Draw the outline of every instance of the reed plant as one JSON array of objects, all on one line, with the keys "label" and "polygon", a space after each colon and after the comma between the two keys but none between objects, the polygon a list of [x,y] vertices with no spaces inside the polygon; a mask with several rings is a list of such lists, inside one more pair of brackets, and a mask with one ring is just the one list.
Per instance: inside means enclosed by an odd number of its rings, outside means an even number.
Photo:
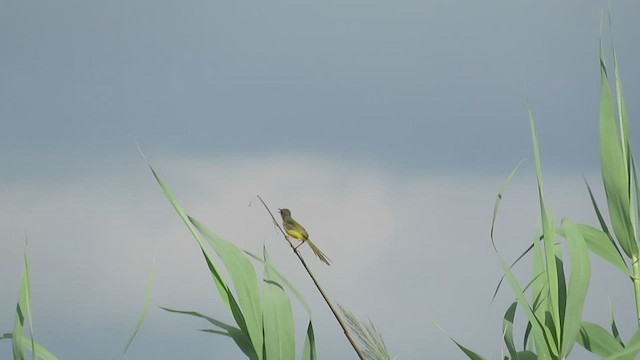
[{"label": "reed plant", "polygon": [[[533,115],[529,105],[529,119],[531,131],[540,211],[541,227],[530,247],[516,261],[528,254],[532,257],[533,269],[529,282],[525,285],[519,284],[511,268],[498,252],[494,237],[494,225],[505,190],[516,170],[512,171],[498,193],[494,208],[490,237],[508,283],[516,299],[508,308],[503,318],[502,334],[507,353],[502,359],[537,360],[563,360],[568,358],[574,346],[578,344],[599,357],[610,360],[634,360],[640,352],[640,329],[636,331],[624,342],[611,311],[610,331],[598,324],[583,320],[582,312],[590,281],[591,268],[589,254],[592,253],[602,258],[619,270],[630,280],[630,286],[634,289],[636,309],[635,320],[636,328],[640,328],[640,272],[638,247],[640,218],[640,190],[629,138],[629,126],[615,49],[613,47],[615,98],[612,92],[603,49],[601,42],[599,54],[600,74],[599,126],[600,166],[607,206],[606,212],[602,211],[588,183],[586,185],[599,225],[578,224],[566,219],[557,226],[545,203],[540,159]],[[517,309],[526,316],[521,347],[519,349],[514,338],[514,320]],[[477,360],[485,358],[456,341],[458,347],[471,359]],[[567,255],[562,254],[562,243],[566,243]]]}]

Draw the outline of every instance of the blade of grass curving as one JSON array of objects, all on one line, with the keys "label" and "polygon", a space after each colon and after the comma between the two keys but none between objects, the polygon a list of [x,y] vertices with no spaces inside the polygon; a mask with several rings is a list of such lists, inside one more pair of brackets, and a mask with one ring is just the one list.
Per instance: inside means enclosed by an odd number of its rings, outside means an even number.
[{"label": "blade of grass curving", "polygon": [[583,322],[580,331],[579,336],[575,339],[579,344],[587,350],[603,358],[624,350],[623,346],[609,333],[602,327],[597,324],[589,322]]},{"label": "blade of grass curving", "polygon": [[486,358],[467,348],[455,340],[456,339],[451,338],[451,339],[462,352],[470,358],[468,359],[475,360],[487,360]]},{"label": "blade of grass curving", "polygon": [[234,326],[210,317],[199,312],[186,310],[180,310],[163,307],[160,307],[161,309],[171,313],[175,313],[180,314],[187,315],[199,318],[206,320],[212,324],[223,329],[227,332],[231,334],[239,334],[246,335],[242,330]]},{"label": "blade of grass curving", "polygon": [[251,341],[260,359],[264,342],[263,333],[263,316],[262,301],[255,269],[249,260],[240,249],[233,244],[221,238],[213,233],[202,224],[192,217],[188,217],[190,222],[196,229],[213,248],[225,266],[234,286]]},{"label": "blade of grass curving", "polygon": [[528,341],[531,334],[532,329],[532,325],[531,322],[527,322],[527,327],[526,325],[525,330],[523,336],[523,348],[528,348],[529,341]]},{"label": "blade of grass curving", "polygon": [[300,292],[270,263],[266,263],[263,259],[247,251],[243,251],[248,255],[259,262],[268,267],[272,277],[274,281],[275,281],[283,286],[291,292],[306,310],[310,317],[312,313],[311,308]]},{"label": "blade of grass curving", "polygon": [[611,326],[612,333],[616,340],[624,347],[625,346],[620,336],[614,316],[613,310],[613,306],[610,299],[608,299],[609,301],[609,312],[610,316]]},{"label": "blade of grass curving", "polygon": [[226,331],[213,329],[201,329],[198,331],[209,333],[226,336],[232,339],[238,347],[245,355],[250,360],[256,360],[257,356],[253,347],[248,337],[243,334],[241,335],[231,333]]},{"label": "blade of grass curving", "polygon": [[[495,248],[495,240],[494,233],[498,210],[504,194],[511,180],[524,160],[521,160],[512,170],[507,177],[501,186],[498,192],[494,205],[490,231],[490,239]],[[496,288],[492,297],[492,303],[495,298],[503,281],[504,276],[502,276]],[[516,264],[531,248],[530,246],[515,262],[513,262],[510,268]]]},{"label": "blade of grass curving", "polygon": [[460,350],[472,360],[486,360],[486,358],[467,348],[458,342],[452,337],[446,333],[444,329],[437,323],[434,324],[447,336],[453,341]]},{"label": "blade of grass curving", "polygon": [[640,329],[635,332],[635,333],[628,343],[627,347],[623,350],[607,357],[606,360],[632,360],[637,359],[637,355],[640,351]]},{"label": "blade of grass curving", "polygon": [[[554,326],[555,334],[561,334],[559,298],[558,270],[556,266],[556,262],[554,238],[555,231],[554,230],[553,219],[548,216],[545,206],[543,193],[543,189],[541,165],[539,150],[531,105],[527,102],[531,135],[533,147],[540,209],[542,224],[544,247],[545,268],[547,276],[549,295],[549,303]],[[559,343],[557,342],[549,349],[553,351],[554,355],[558,355],[557,351]]]},{"label": "blade of grass curving", "polygon": [[315,338],[312,323],[313,322],[309,321],[306,334],[305,341],[303,349],[302,360],[316,360],[317,358],[315,344]]},{"label": "blade of grass curving", "polygon": [[[236,300],[225,281],[223,279],[218,268],[213,260],[213,257],[209,250],[198,234],[198,232],[190,221],[187,215],[168,188],[147,161],[147,164],[161,189],[182,220],[198,244],[204,257],[215,285],[224,303],[231,313],[240,329],[244,331],[248,334],[248,330],[244,316]],[[145,156],[139,148],[139,150],[143,157]],[[262,353],[260,350],[260,360]]]},{"label": "blade of grass curving", "polygon": [[[256,360],[257,356],[249,338],[247,332],[218,320],[212,318],[196,311],[191,311],[177,310],[164,307],[159,307],[168,312],[182,314],[204,319],[216,326],[222,329],[225,336],[231,337],[244,354],[251,360]],[[201,330],[207,332],[211,332],[213,331]]]},{"label": "blade of grass curving", "polygon": [[[235,302],[235,299],[231,293],[229,288],[220,275],[220,272],[215,264],[212,260],[212,257],[207,248],[194,227],[189,220],[187,215],[168,188],[148,162],[147,163],[153,175],[164,194],[176,211],[196,241],[197,241],[206,260],[216,287],[223,301],[230,311],[232,311],[232,302]],[[139,149],[143,157],[142,151]]]},{"label": "blade of grass curving", "polygon": [[610,241],[624,262],[624,258],[612,235],[600,210],[596,200],[589,184],[585,178],[584,180],[588,190],[592,204],[595,210],[601,228],[606,234],[609,238]]},{"label": "blade of grass curving", "polygon": [[26,348],[33,353],[34,353],[32,350],[35,346],[35,353],[38,353],[37,354],[37,358],[43,360],[58,360],[58,358],[54,355],[46,348],[40,344],[36,342],[32,342],[28,341],[24,344]]},{"label": "blade of grass curving", "polygon": [[[608,202],[610,216],[618,242],[632,262],[633,273],[632,277],[636,303],[636,319],[640,327],[640,267],[638,263],[638,247],[631,199],[632,173],[632,162],[628,134],[628,125],[621,92],[616,94],[620,110],[618,116],[618,129],[616,129],[616,122],[601,44],[600,47],[601,83],[600,118],[600,150],[602,175]],[[618,77],[616,77],[616,87],[622,88]],[[620,132],[619,137],[616,130]]]},{"label": "blade of grass curving", "polygon": [[638,247],[633,235],[633,227],[630,217],[630,207],[629,176],[621,142],[618,132],[608,80],[602,47],[601,44],[600,51],[601,85],[600,108],[600,149],[601,171],[611,220],[614,232],[619,243],[626,255],[630,258],[638,258]]},{"label": "blade of grass curving", "polygon": [[25,269],[23,270],[23,274],[19,290],[18,300],[16,308],[16,315],[12,335],[12,345],[14,360],[24,360],[25,358],[24,354],[23,333],[25,316],[27,315],[27,310],[25,298],[28,291],[28,279],[25,264]]},{"label": "blade of grass curving", "polygon": [[503,320],[503,338],[508,351],[512,359],[519,360],[517,352],[513,339],[513,330],[515,314],[517,307],[517,302],[513,302],[509,307],[505,313]]},{"label": "blade of grass curving", "polygon": [[494,203],[493,215],[491,224],[490,235],[493,240],[494,234],[495,224],[497,217],[497,215],[499,208],[503,195],[511,180],[516,173],[518,169],[525,160],[521,160],[512,170],[507,177],[499,189],[497,197]]},{"label": "blade of grass curving", "polygon": [[[631,158],[631,152],[629,136],[629,127],[621,79],[619,73],[619,69],[616,50],[613,38],[613,33],[611,17],[611,12],[609,9],[609,23],[611,38],[611,44],[614,62],[614,80],[616,92],[616,100],[620,137],[622,145],[623,158],[625,159],[627,170],[632,169]],[[630,171],[628,174],[628,179],[629,187],[632,183],[631,178],[633,175]]]},{"label": "blade of grass curving", "polygon": [[570,268],[568,288],[567,289],[567,300],[564,317],[562,340],[562,347],[560,358],[566,357],[571,351],[575,343],[575,340],[579,333],[582,321],[581,318],[585,300],[590,280],[590,276],[591,270],[587,245],[581,233],[576,225],[568,219],[562,222],[562,226],[566,233],[569,247]]},{"label": "blade of grass curving", "polygon": [[[519,255],[517,259],[510,264],[509,268],[511,269],[525,256],[533,249],[534,245],[533,243],[520,255]],[[494,291],[491,302],[493,302],[504,280],[504,275],[502,275]],[[541,241],[542,237],[540,237]]]},{"label": "blade of grass curving", "polygon": [[[534,273],[540,273],[545,274],[532,281],[531,288],[532,311],[537,319],[545,319],[550,308],[549,303],[549,297],[550,293],[548,289],[548,279],[543,258],[543,253],[542,249],[543,245],[542,241],[534,243],[532,271]],[[534,338],[533,342],[538,347],[543,347],[545,344]],[[547,330],[552,333],[554,330],[544,327],[543,330]],[[525,345],[527,342],[527,334],[525,334]]]},{"label": "blade of grass curving", "polygon": [[[24,261],[22,278],[20,284],[18,297],[18,301],[16,307],[16,317],[14,323],[12,342],[12,347],[14,356],[14,360],[22,360],[26,359],[24,352],[24,346],[30,346],[32,350],[33,360],[38,356],[33,335],[33,326],[31,320],[29,266],[28,255],[25,250],[24,257]],[[24,329],[25,317],[29,323],[31,335],[29,338],[23,335]],[[29,341],[25,342],[25,337]]]},{"label": "blade of grass curving", "polygon": [[153,285],[153,281],[155,273],[155,258],[154,258],[149,276],[145,297],[142,310],[138,319],[134,327],[133,333],[128,340],[122,354],[124,355],[127,351],[140,329],[143,322],[148,311],[150,301],[151,297],[151,293]]},{"label": "blade of grass curving", "polygon": [[264,338],[264,343],[266,359],[289,360],[295,360],[295,334],[292,309],[290,301],[282,286],[277,282],[272,274],[270,261],[265,247],[263,248],[265,268],[265,275],[263,285],[264,310],[263,314]]},{"label": "blade of grass curving", "polygon": [[[216,335],[221,335],[229,337],[233,339],[233,337],[227,332],[222,330],[210,329],[199,329],[199,331],[209,333],[218,334]],[[250,343],[249,344],[250,346]]]},{"label": "blade of grass curving", "polygon": [[496,253],[500,261],[507,280],[510,285],[519,305],[523,310],[532,326],[532,333],[538,354],[543,359],[551,359],[551,353],[557,355],[558,350],[552,339],[551,330],[546,327],[533,312],[526,299],[523,292],[514,275],[508,267],[506,263],[499,254],[496,248]]},{"label": "blade of grass curving", "polygon": [[[227,289],[230,301],[229,305],[230,311],[241,331],[245,333],[248,338],[249,334],[245,320],[242,312],[238,304],[228,288]],[[214,268],[214,265],[210,258],[205,254],[205,259],[210,272],[214,276],[221,276],[217,273],[217,269]],[[204,256],[204,250],[203,253]]]},{"label": "blade of grass curving", "polygon": [[587,224],[575,224],[583,237],[589,250],[616,267],[623,271],[625,274],[630,275],[631,273],[619,252],[611,241],[609,236],[604,232]]}]

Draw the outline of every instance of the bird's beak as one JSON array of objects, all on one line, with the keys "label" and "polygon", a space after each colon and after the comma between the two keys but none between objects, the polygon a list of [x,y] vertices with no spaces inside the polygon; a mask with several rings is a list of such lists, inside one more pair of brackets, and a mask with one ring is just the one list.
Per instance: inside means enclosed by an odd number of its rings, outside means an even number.
[{"label": "bird's beak", "polygon": [[282,213],[282,209],[278,209],[279,213]]}]

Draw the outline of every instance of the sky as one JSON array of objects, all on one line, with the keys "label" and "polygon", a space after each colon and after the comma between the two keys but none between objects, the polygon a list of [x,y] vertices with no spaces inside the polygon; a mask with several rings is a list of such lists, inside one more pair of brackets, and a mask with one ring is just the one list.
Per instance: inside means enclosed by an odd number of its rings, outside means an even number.
[{"label": "sky", "polygon": [[[527,159],[507,191],[497,226],[498,247],[507,258],[515,258],[534,238],[538,214],[526,101],[531,102],[541,149],[547,202],[552,206],[557,222],[564,218],[596,224],[581,177],[587,176],[602,203],[598,158],[599,44],[603,1],[363,1],[85,1],[46,2],[0,1],[0,278],[0,334],[11,330],[27,234],[31,268],[35,337],[62,359],[118,359],[140,311],[153,258],[157,271],[150,312],[127,356],[132,359],[166,359],[187,358],[242,359],[242,354],[229,339],[196,331],[207,324],[160,310],[158,306],[196,310],[229,321],[195,243],[158,188],[134,144],[134,137],[187,211],[229,241],[257,253],[265,243],[277,264],[311,303],[320,359],[353,358],[353,353],[329,311],[256,200],[259,193],[272,208],[287,207],[309,231],[316,244],[335,262],[328,268],[314,259],[307,248],[302,252],[334,300],[377,323],[396,359],[464,358],[448,335],[493,359],[501,358],[501,317],[514,296],[505,288],[492,305],[490,299],[501,272],[488,238],[494,199],[503,179],[520,160]],[[632,142],[640,135],[634,120],[640,112],[640,51],[637,46],[639,3],[630,0],[613,2],[613,34],[630,117]],[[610,298],[624,334],[631,335],[632,291],[624,276],[593,256],[594,272],[584,318],[606,325]],[[296,308],[296,325],[302,330],[306,321],[303,308]],[[0,358],[11,355],[10,342],[0,342]],[[610,32],[604,32],[605,51],[611,48]],[[529,269],[526,262],[517,272],[525,280]]]}]

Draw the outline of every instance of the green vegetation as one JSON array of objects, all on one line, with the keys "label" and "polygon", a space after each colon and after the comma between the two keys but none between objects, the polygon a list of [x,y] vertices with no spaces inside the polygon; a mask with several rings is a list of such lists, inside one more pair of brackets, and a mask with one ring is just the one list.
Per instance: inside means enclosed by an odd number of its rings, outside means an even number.
[{"label": "green vegetation", "polygon": [[[600,157],[602,178],[608,206],[608,215],[613,229],[612,233],[588,184],[587,188],[601,229],[585,224],[578,224],[566,219],[556,228],[553,217],[548,211],[544,201],[541,165],[532,111],[529,107],[529,115],[538,188],[541,225],[541,231],[524,255],[532,250],[533,270],[530,282],[524,287],[518,282],[511,269],[497,251],[493,233],[495,221],[504,192],[515,171],[510,174],[497,196],[491,230],[491,239],[508,282],[516,299],[506,311],[503,320],[503,338],[508,354],[504,359],[538,359],[561,360],[567,359],[576,343],[603,359],[634,360],[640,351],[640,329],[635,332],[626,343],[621,338],[611,312],[611,333],[600,325],[582,320],[582,311],[590,281],[590,267],[589,252],[596,254],[620,270],[629,278],[634,289],[636,304],[636,319],[640,328],[640,274],[638,249],[640,216],[638,209],[640,191],[630,144],[628,123],[615,51],[613,51],[614,60],[615,106],[610,86],[602,45],[600,51],[601,94],[600,99]],[[518,308],[523,312],[527,320],[524,332],[522,349],[518,351],[513,335],[515,313]],[[476,360],[485,358],[456,342],[458,347],[471,359]],[[568,249],[569,267],[566,262],[556,235],[563,237]]]}]

